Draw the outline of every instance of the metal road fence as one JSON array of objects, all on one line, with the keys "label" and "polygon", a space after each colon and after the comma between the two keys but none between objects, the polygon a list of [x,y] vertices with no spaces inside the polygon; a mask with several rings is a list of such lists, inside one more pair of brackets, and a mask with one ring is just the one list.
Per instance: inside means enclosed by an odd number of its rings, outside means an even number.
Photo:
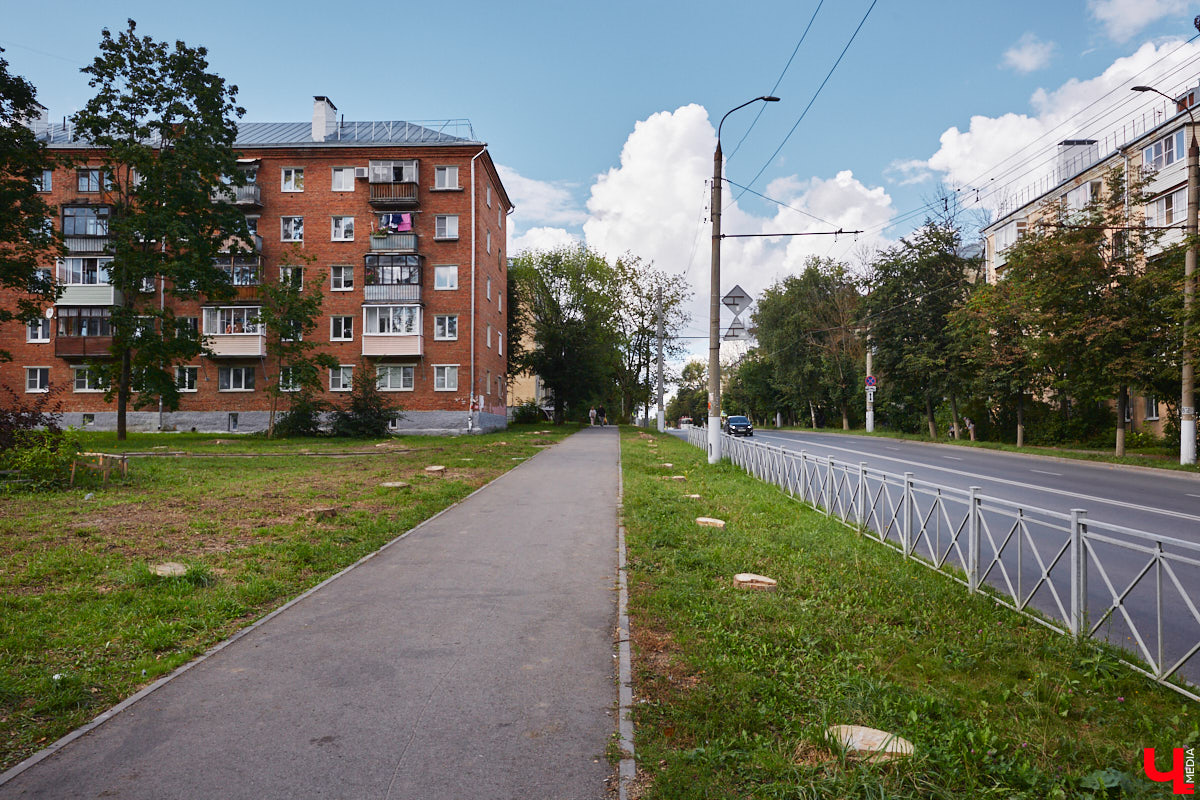
[{"label": "metal road fence", "polygon": [[[912,473],[897,474],[722,434],[722,456],[761,480],[777,485],[791,496],[965,585],[970,593],[984,591],[997,602],[1062,633],[1105,641],[1131,652],[1130,667],[1195,700],[1200,700],[1200,658],[1192,659],[1200,649],[1200,615],[1194,598],[1200,596],[1200,545],[1108,523],[1088,516],[1084,508],[1062,513],[986,496],[978,486],[965,491],[914,479]],[[707,449],[707,429],[695,427],[688,429],[688,443]]]}]

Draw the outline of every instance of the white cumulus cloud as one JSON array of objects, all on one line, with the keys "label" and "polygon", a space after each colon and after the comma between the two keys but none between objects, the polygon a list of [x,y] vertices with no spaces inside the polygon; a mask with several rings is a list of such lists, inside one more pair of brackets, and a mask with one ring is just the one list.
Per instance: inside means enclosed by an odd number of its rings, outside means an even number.
[{"label": "white cumulus cloud", "polygon": [[532,251],[553,250],[562,247],[574,246],[580,243],[580,237],[563,228],[553,227],[533,227],[517,235],[514,230],[514,225],[510,217],[508,240],[508,253],[513,256]]},{"label": "white cumulus cloud", "polygon": [[516,207],[514,214],[520,226],[543,225],[572,226],[582,224],[587,216],[571,193],[571,186],[565,183],[541,181],[520,175],[516,170],[502,165],[497,165],[497,170],[508,194]]},{"label": "white cumulus cloud", "polygon": [[1054,51],[1055,43],[1041,41],[1033,32],[1027,32],[1021,36],[1017,43],[1008,49],[1003,56],[1003,65],[1021,73],[1029,73],[1045,67],[1049,62]]},{"label": "white cumulus cloud", "polygon": [[1146,27],[1162,18],[1186,13],[1190,4],[1187,0],[1088,0],[1088,12],[1103,25],[1108,36],[1119,43],[1127,41]]}]

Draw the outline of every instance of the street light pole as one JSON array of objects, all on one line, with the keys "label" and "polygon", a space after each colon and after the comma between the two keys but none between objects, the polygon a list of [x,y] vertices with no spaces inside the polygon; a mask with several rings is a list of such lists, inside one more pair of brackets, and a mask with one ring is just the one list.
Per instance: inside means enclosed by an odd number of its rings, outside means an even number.
[{"label": "street light pole", "polygon": [[[1189,107],[1184,106],[1184,111],[1188,114],[1191,125],[1191,138],[1187,153],[1187,180],[1188,206],[1185,233],[1187,239],[1183,291],[1182,345],[1182,368],[1180,418],[1180,463],[1184,465],[1196,465],[1196,421],[1194,372],[1190,325],[1195,293],[1195,277],[1197,257],[1196,242],[1200,212],[1200,144],[1197,140],[1195,119]],[[1162,92],[1149,86],[1133,86],[1132,91],[1157,93],[1173,103],[1178,101]]]},{"label": "street light pole", "polygon": [[718,125],[716,147],[714,153],[714,165],[711,200],[712,240],[710,302],[708,393],[708,464],[720,463],[720,369],[719,358],[720,336],[720,286],[722,171],[723,158],[720,139],[723,122],[731,113],[758,101],[777,102],[780,98],[772,96],[761,96],[736,107],[725,113]]}]

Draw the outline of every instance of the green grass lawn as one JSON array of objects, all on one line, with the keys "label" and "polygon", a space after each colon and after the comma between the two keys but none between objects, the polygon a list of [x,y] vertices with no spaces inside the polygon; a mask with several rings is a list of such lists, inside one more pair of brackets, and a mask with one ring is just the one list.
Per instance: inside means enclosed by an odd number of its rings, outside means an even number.
[{"label": "green grass lawn", "polygon": [[[277,607],[577,429],[569,426],[541,435],[539,426],[516,426],[504,432],[472,437],[399,437],[376,441],[319,439],[268,441],[262,438],[189,434],[131,434],[127,443],[116,443],[114,434],[85,433],[85,449],[108,452],[187,452],[195,456],[131,457],[129,477],[103,488],[93,483],[66,491],[0,494],[0,772]],[[151,568],[166,561],[187,566],[182,577],[158,577]],[[313,509],[335,509],[332,519],[314,519]],[[423,471],[429,464],[447,467],[440,477]],[[384,488],[381,482],[408,481],[409,488]],[[351,453],[337,456],[311,456],[301,451]],[[212,457],[220,453],[249,457]]]},{"label": "green grass lawn", "polygon": [[[629,560],[640,796],[648,798],[1060,798],[1171,797],[1170,788],[1142,778],[1142,748],[1158,747],[1160,769],[1169,767],[1169,750],[1200,742],[1200,706],[1122,666],[1111,652],[1064,637],[987,599],[811,510],[730,465],[707,466],[703,452],[671,437],[623,432],[624,513]],[[859,724],[896,733],[915,743],[915,757],[888,765],[848,761],[824,740],[831,724]],[[779,580],[776,592],[735,589],[733,574],[753,571]],[[698,515],[726,520],[725,529],[699,527]],[[683,473],[684,483],[663,479]]]}]

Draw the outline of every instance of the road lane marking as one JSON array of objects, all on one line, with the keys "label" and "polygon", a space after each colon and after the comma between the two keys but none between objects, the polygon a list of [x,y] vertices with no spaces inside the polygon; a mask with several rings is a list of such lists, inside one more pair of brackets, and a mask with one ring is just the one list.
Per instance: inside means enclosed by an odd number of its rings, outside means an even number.
[{"label": "road lane marking", "polygon": [[949,456],[944,456],[944,458],[952,460],[960,461],[964,460],[963,459],[959,457]]},{"label": "road lane marking", "polygon": [[1048,475],[1061,477],[1062,473],[1053,472],[1034,469],[1030,469],[1031,472]]},{"label": "road lane marking", "polygon": [[[1077,493],[1046,486],[1037,485],[939,466],[934,464],[912,461],[868,451],[863,451],[821,443],[815,443],[819,446],[829,450],[836,450],[863,456],[881,458],[903,464],[931,469],[970,478],[977,478],[1001,484],[1121,507],[1129,509],[1146,511],[1179,519],[1200,522],[1200,516],[1146,506],[1100,497]],[[798,443],[797,439],[793,437],[783,437],[787,442]]]},{"label": "road lane marking", "polygon": [[1186,495],[1191,497],[1200,498],[1200,494],[1185,493],[1188,494]]},{"label": "road lane marking", "polygon": [[900,448],[885,446],[886,449],[894,451],[900,451]]}]

